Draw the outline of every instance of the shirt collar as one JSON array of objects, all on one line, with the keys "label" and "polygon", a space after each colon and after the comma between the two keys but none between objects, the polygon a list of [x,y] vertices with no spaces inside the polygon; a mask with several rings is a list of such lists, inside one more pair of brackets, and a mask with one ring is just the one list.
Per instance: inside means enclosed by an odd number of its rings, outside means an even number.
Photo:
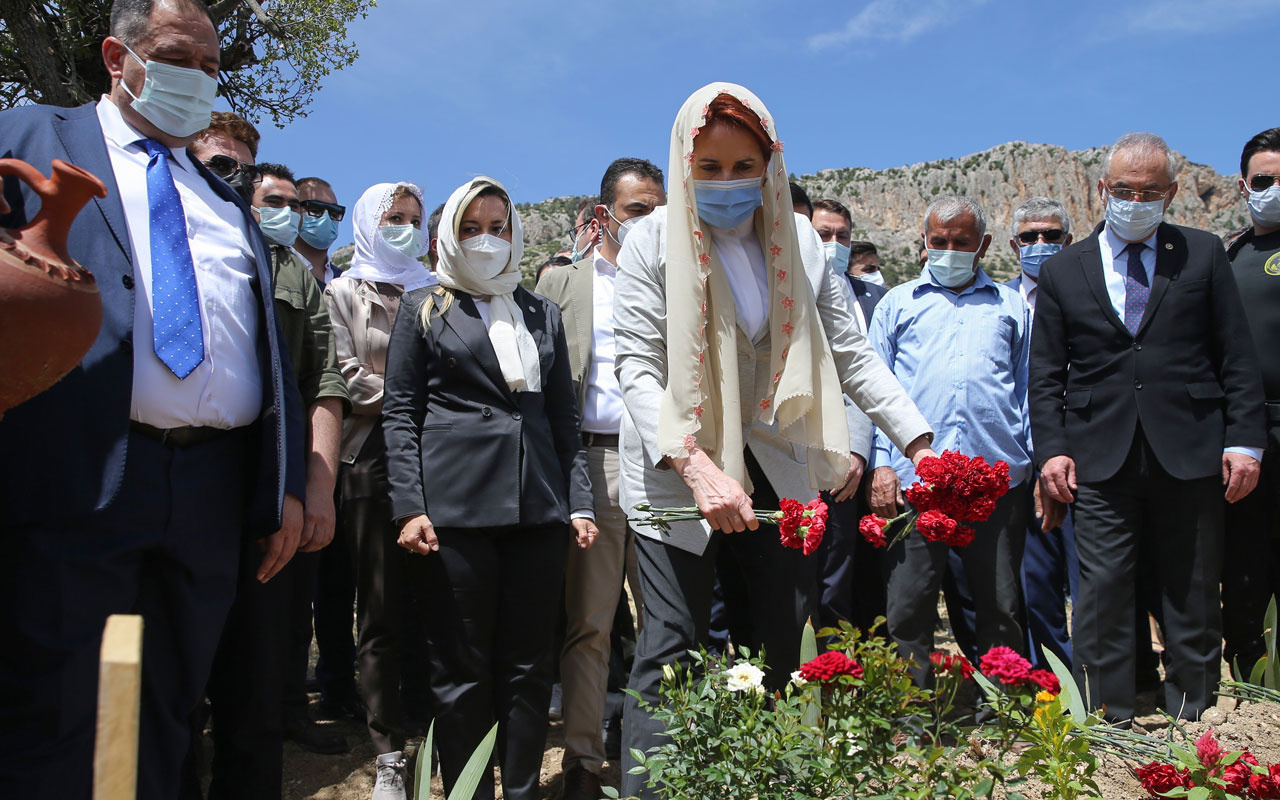
[{"label": "shirt collar", "polygon": [[[119,108],[104,93],[96,106],[96,112],[106,140],[121,149],[133,147],[138,151],[146,152],[140,143],[146,137],[125,120]],[[170,148],[170,164],[187,169],[189,156],[184,148]]]},{"label": "shirt collar", "polygon": [[611,277],[615,277],[617,273],[617,267],[603,256],[601,249],[597,247],[593,255],[593,267],[597,273]]},{"label": "shirt collar", "polygon": [[[1127,247],[1129,243],[1122,240],[1116,235],[1109,224],[1104,224],[1104,233],[1111,251],[1114,254],[1119,254]],[[1159,226],[1157,226],[1156,230],[1141,243],[1154,252],[1156,249],[1156,242],[1158,234]]]},{"label": "shirt collar", "polygon": [[935,280],[931,272],[926,266],[923,273],[913,288],[913,296],[918,297],[924,290],[947,291],[961,295],[988,288],[998,294],[996,285],[982,268],[978,268],[975,281],[963,291],[958,292],[943,286]]}]

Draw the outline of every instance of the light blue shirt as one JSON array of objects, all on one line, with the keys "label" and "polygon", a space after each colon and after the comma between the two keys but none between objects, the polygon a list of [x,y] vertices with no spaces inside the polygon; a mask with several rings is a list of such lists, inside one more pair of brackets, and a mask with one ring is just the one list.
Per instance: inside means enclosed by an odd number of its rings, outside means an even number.
[{"label": "light blue shirt", "polygon": [[[1026,400],[1030,331],[1028,307],[1017,290],[995,284],[981,268],[973,285],[959,293],[941,286],[928,274],[891,290],[875,307],[868,337],[935,431],[934,451],[957,450],[969,456],[981,456],[991,463],[1001,459],[1009,465],[1011,486],[1024,482],[1031,474],[1030,434]],[[911,462],[877,429],[873,446],[872,467],[892,466],[904,488],[917,480]]]}]

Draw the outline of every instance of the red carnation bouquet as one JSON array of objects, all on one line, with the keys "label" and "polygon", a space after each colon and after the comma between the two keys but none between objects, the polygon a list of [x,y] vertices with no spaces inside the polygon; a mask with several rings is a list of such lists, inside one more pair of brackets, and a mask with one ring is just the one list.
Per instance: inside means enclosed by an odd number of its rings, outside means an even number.
[{"label": "red carnation bouquet", "polygon": [[962,523],[987,521],[995,509],[997,500],[1009,491],[1009,470],[1006,461],[997,461],[993,466],[980,457],[969,457],[957,451],[947,450],[937,457],[924,457],[916,467],[917,481],[903,493],[914,508],[888,520],[873,514],[863,516],[858,529],[865,539],[878,548],[892,545],[904,538],[914,526],[926,540],[954,546],[966,546],[973,541],[974,529]]},{"label": "red carnation bouquet", "polygon": [[[818,497],[804,504],[790,498],[781,498],[779,510],[754,510],[754,516],[760,523],[778,526],[781,543],[786,547],[802,550],[805,555],[811,555],[820,545],[826,530],[828,511],[826,504]],[[670,530],[672,521],[701,520],[703,516],[697,507],[654,508],[648,504],[640,504],[633,507],[646,515],[627,520],[637,526],[649,526],[665,532]]]}]

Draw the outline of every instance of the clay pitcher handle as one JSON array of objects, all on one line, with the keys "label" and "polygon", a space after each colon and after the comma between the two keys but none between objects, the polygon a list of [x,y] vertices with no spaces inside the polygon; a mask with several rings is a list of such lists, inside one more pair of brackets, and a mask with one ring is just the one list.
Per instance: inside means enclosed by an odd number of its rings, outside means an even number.
[{"label": "clay pitcher handle", "polygon": [[82,209],[93,198],[105,198],[107,193],[105,184],[93,174],[79,167],[58,159],[52,160],[52,175],[48,178],[30,164],[17,159],[0,159],[0,178],[11,175],[27,183],[40,198],[40,210],[25,228],[13,232],[13,238],[24,243],[32,251],[49,259],[68,265],[74,263],[67,250],[67,238],[71,224]]}]

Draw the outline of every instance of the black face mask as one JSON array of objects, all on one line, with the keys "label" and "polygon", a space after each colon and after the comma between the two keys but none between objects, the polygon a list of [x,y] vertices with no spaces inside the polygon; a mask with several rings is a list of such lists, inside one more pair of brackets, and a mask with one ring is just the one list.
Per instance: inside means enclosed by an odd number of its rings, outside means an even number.
[{"label": "black face mask", "polygon": [[255,186],[250,176],[246,175],[243,171],[239,171],[227,179],[227,183],[238,192],[248,205],[252,206],[252,200],[255,190]]}]

